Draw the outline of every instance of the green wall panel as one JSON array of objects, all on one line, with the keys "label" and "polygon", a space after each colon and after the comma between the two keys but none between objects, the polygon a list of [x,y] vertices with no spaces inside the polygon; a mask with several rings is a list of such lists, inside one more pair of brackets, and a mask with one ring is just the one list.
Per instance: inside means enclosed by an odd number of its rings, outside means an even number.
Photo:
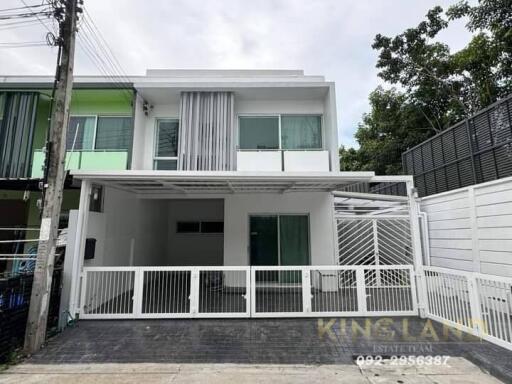
[{"label": "green wall panel", "polygon": [[[66,170],[123,170],[127,169],[128,153],[125,151],[111,151],[107,152],[67,152],[66,157]],[[44,154],[40,151],[35,151],[33,158],[31,177],[34,178],[42,178],[43,174],[42,169],[44,161]]]},{"label": "green wall panel", "polygon": [[133,108],[132,105],[132,91],[125,90],[85,89],[74,90],[72,96],[70,112],[73,115],[95,115],[99,114],[112,115],[132,115]]}]

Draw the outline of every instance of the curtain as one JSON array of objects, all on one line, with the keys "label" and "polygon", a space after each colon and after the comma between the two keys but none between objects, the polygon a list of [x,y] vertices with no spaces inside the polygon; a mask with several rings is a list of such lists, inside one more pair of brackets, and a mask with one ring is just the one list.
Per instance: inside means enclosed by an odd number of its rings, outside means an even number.
[{"label": "curtain", "polygon": [[322,149],[321,120],[320,116],[282,116],[281,121],[281,131],[282,149]]},{"label": "curtain", "polygon": [[232,92],[182,92],[180,106],[180,129],[178,149],[178,170],[203,170],[222,171],[235,170],[235,148],[234,115],[234,97]]},{"label": "curtain", "polygon": [[116,150],[128,150],[131,148],[132,140],[132,127],[133,125],[131,117],[98,117],[97,129],[96,136],[95,149]]},{"label": "curtain", "polygon": [[6,92],[0,99],[1,105],[0,136],[0,177],[10,178],[28,177],[30,172],[32,157],[32,149],[36,118],[38,99],[38,93],[32,93]]},{"label": "curtain", "polygon": [[94,149],[94,143],[95,117],[70,117],[66,137],[66,150],[71,150],[72,149],[76,151],[81,150],[90,150]]},{"label": "curtain", "polygon": [[310,265],[309,254],[309,220],[307,215],[281,215],[279,219],[280,245],[281,261],[281,265]]}]

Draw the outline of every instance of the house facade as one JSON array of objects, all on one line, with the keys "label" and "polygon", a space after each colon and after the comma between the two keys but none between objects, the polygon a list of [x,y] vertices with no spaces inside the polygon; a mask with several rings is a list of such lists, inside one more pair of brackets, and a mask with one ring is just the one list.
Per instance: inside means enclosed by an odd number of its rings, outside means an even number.
[{"label": "house facade", "polygon": [[[133,315],[140,298],[126,301],[119,293],[140,290],[143,297],[152,281],[164,292],[166,284],[182,279],[187,297],[197,267],[217,273],[207,278],[210,282],[222,268],[223,286],[238,287],[233,281],[241,278],[247,296],[251,281],[249,268],[270,267],[259,279],[265,283],[305,284],[300,266],[324,266],[328,269],[339,264],[339,224],[336,217],[334,192],[354,184],[387,181],[405,182],[412,194],[412,180],[405,175],[392,178],[378,177],[372,172],[339,172],[335,92],[334,84],[319,76],[307,76],[301,71],[148,70],[145,76],[133,76],[127,84],[100,77],[76,77],[67,134],[66,168],[70,170],[70,193],[75,196],[75,208],[69,210],[63,305],[72,315],[100,307],[106,302],[91,304],[105,290]],[[41,178],[45,158],[39,125],[46,129],[42,117],[31,144],[26,146],[30,167],[25,166],[22,177]],[[4,87],[34,89],[49,80],[41,78],[4,78]],[[190,298],[186,312],[190,314],[199,304]],[[21,173],[6,173],[4,180],[20,179]],[[329,291],[329,276],[318,281]],[[271,269],[289,268],[286,276]],[[84,272],[103,274],[87,279]],[[17,154],[3,150],[4,155],[15,158]],[[139,282],[136,268],[143,268]],[[179,268],[187,272],[182,277]]]}]

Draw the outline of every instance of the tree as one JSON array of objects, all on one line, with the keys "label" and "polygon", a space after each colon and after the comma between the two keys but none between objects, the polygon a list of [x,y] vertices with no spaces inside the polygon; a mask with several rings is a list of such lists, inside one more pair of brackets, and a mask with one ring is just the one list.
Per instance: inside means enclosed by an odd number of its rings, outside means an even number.
[{"label": "tree", "polygon": [[428,121],[420,111],[418,107],[408,101],[406,96],[395,89],[385,89],[378,87],[369,97],[371,111],[364,115],[355,136],[360,146],[357,150],[352,148],[348,149],[342,148],[340,152],[341,161],[340,168],[345,171],[374,171],[378,174],[395,174],[400,173],[401,165],[401,153],[410,146],[425,139],[432,134],[432,128]]},{"label": "tree", "polygon": [[[400,172],[401,153],[408,148],[417,144],[512,92],[512,0],[480,0],[477,5],[471,6],[464,0],[445,11],[440,6],[429,10],[424,21],[394,37],[377,35],[372,46],[379,54],[376,66],[379,70],[378,76],[391,86],[399,86],[400,92],[393,88],[386,90],[380,87],[370,94],[370,112],[364,115],[355,135],[360,147],[355,153],[344,149],[340,152],[348,157],[341,160],[342,169],[363,170],[371,169],[383,175]],[[458,52],[452,53],[446,44],[434,40],[442,30],[449,26],[450,21],[467,17],[467,30],[474,34],[467,46]]]}]

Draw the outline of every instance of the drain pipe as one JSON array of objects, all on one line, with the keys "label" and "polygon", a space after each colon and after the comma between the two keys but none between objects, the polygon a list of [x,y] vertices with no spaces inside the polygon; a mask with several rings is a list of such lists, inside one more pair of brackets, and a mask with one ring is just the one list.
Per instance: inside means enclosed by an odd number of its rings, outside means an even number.
[{"label": "drain pipe", "polygon": [[428,214],[426,212],[420,211],[419,212],[421,226],[422,238],[422,248],[424,251],[424,265],[429,266],[431,265],[430,244],[429,239]]}]

